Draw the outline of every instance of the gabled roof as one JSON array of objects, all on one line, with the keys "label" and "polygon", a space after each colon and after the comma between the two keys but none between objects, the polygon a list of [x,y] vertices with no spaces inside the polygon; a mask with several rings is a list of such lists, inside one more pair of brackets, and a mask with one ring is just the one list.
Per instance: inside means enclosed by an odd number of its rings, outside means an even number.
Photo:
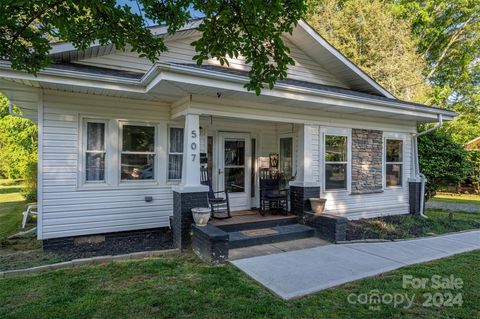
[{"label": "gabled roof", "polygon": [[[395,97],[336,49],[321,36],[309,25],[305,21],[300,20],[291,35],[286,33],[284,36],[304,51],[304,52],[328,71],[357,91],[378,95],[394,99]],[[98,43],[94,43],[84,51],[78,51],[69,43],[59,42],[54,45],[50,52],[55,61],[62,63],[65,62],[73,62],[82,59],[96,57],[112,53],[115,48],[111,45],[100,46]],[[176,34],[169,37],[188,37],[194,34],[200,34],[195,30],[203,20],[199,19],[190,22],[180,29]],[[154,26],[150,28],[153,34],[160,36],[168,36],[166,26]]]}]

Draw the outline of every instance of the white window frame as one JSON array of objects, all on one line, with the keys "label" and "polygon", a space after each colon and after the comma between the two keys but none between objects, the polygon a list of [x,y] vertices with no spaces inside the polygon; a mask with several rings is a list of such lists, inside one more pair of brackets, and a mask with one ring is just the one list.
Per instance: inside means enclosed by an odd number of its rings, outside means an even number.
[{"label": "white window frame", "polygon": [[[350,193],[351,191],[351,147],[352,143],[351,132],[351,128],[327,127],[321,127],[320,131],[321,133],[321,151],[320,158],[322,170],[322,193]],[[326,149],[325,136],[343,136],[347,137],[347,162],[327,162],[325,159]],[[346,164],[346,189],[326,189],[326,164]]]},{"label": "white window frame", "polygon": [[[406,184],[406,167],[405,163],[406,163],[405,159],[406,151],[406,135],[401,133],[396,133],[384,132],[383,137],[383,145],[382,150],[383,154],[382,159],[382,171],[383,189],[388,190],[403,189]],[[387,186],[386,179],[386,168],[387,164],[386,155],[387,140],[397,140],[402,142],[402,162],[388,162],[388,164],[402,164],[402,174],[401,178],[402,182],[400,186]]]},{"label": "white window frame", "polygon": [[[119,185],[138,184],[158,184],[159,174],[158,165],[159,161],[158,142],[158,129],[159,131],[158,125],[149,122],[133,121],[118,121],[118,163],[117,168]],[[154,161],[153,165],[154,169],[154,175],[153,179],[137,180],[122,180],[121,176],[121,172],[122,160],[121,158],[123,154],[131,154],[150,155],[154,155]],[[123,152],[123,126],[137,126],[154,127],[154,133],[153,152]]]},{"label": "white window frame", "polygon": [[297,154],[295,147],[296,147],[295,140],[295,135],[292,133],[286,133],[284,134],[280,134],[278,138],[278,146],[279,164],[280,167],[280,159],[281,151],[280,153],[281,142],[280,144],[281,139],[288,138],[292,138],[292,167],[291,176],[293,177],[295,176],[296,164],[296,152]]},{"label": "white window frame", "polygon": [[[80,152],[78,158],[78,186],[83,187],[89,187],[106,186],[110,181],[111,177],[109,173],[109,164],[111,156],[111,152],[107,138],[109,129],[109,121],[108,119],[84,116],[80,116],[80,131],[81,141]],[[100,181],[87,181],[86,176],[86,156],[87,152],[92,153],[101,153],[97,151],[87,151],[87,145],[88,123],[100,123],[104,124],[104,153],[105,155],[104,180]]]},{"label": "white window frame", "polygon": [[[174,128],[179,129],[183,129],[185,134],[185,130],[183,126],[175,125],[168,125],[167,128],[168,141],[167,146],[167,163],[166,167],[167,181],[170,183],[178,183],[181,181],[181,177],[178,179],[170,179],[169,177],[170,155],[182,155],[182,162],[183,160],[184,152],[183,148],[181,153],[179,152],[172,152],[170,151],[171,143],[170,136],[171,138],[171,129]],[[181,174],[183,173],[182,171]]]}]

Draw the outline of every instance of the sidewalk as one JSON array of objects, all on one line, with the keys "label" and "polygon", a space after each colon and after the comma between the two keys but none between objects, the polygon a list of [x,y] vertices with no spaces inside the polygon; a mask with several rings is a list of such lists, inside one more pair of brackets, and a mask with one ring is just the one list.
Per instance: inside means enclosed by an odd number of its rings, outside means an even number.
[{"label": "sidewalk", "polygon": [[433,237],[393,242],[345,244],[331,245],[264,256],[236,260],[231,262],[249,276],[285,300],[299,297],[345,283],[386,272],[408,265],[419,263],[442,258],[464,252],[480,249],[480,230]]}]

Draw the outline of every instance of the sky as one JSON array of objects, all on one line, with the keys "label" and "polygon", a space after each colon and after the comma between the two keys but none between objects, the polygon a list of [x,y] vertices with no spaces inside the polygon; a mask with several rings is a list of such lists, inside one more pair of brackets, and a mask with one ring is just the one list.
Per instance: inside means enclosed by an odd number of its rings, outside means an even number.
[{"label": "sky", "polygon": [[[137,1],[133,0],[117,0],[117,3],[121,5],[127,4],[128,5],[132,8],[132,12],[137,13],[137,14],[141,13],[141,7],[139,3]],[[202,17],[202,13],[199,11],[191,9],[191,13],[194,18],[198,18]],[[146,24],[149,26],[154,25],[153,21],[149,20],[150,19],[145,19]]]}]

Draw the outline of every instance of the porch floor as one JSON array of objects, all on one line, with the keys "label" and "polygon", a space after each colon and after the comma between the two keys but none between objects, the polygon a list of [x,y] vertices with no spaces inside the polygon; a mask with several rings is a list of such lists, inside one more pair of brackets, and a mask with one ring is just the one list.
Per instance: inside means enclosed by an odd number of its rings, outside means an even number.
[{"label": "porch floor", "polygon": [[297,220],[297,216],[292,214],[284,215],[278,213],[275,215],[267,212],[265,216],[260,215],[257,210],[245,210],[239,211],[231,212],[232,218],[225,219],[221,220],[212,218],[209,222],[212,225],[219,227],[233,225],[252,223],[260,222],[277,221],[292,221],[292,222]]}]

